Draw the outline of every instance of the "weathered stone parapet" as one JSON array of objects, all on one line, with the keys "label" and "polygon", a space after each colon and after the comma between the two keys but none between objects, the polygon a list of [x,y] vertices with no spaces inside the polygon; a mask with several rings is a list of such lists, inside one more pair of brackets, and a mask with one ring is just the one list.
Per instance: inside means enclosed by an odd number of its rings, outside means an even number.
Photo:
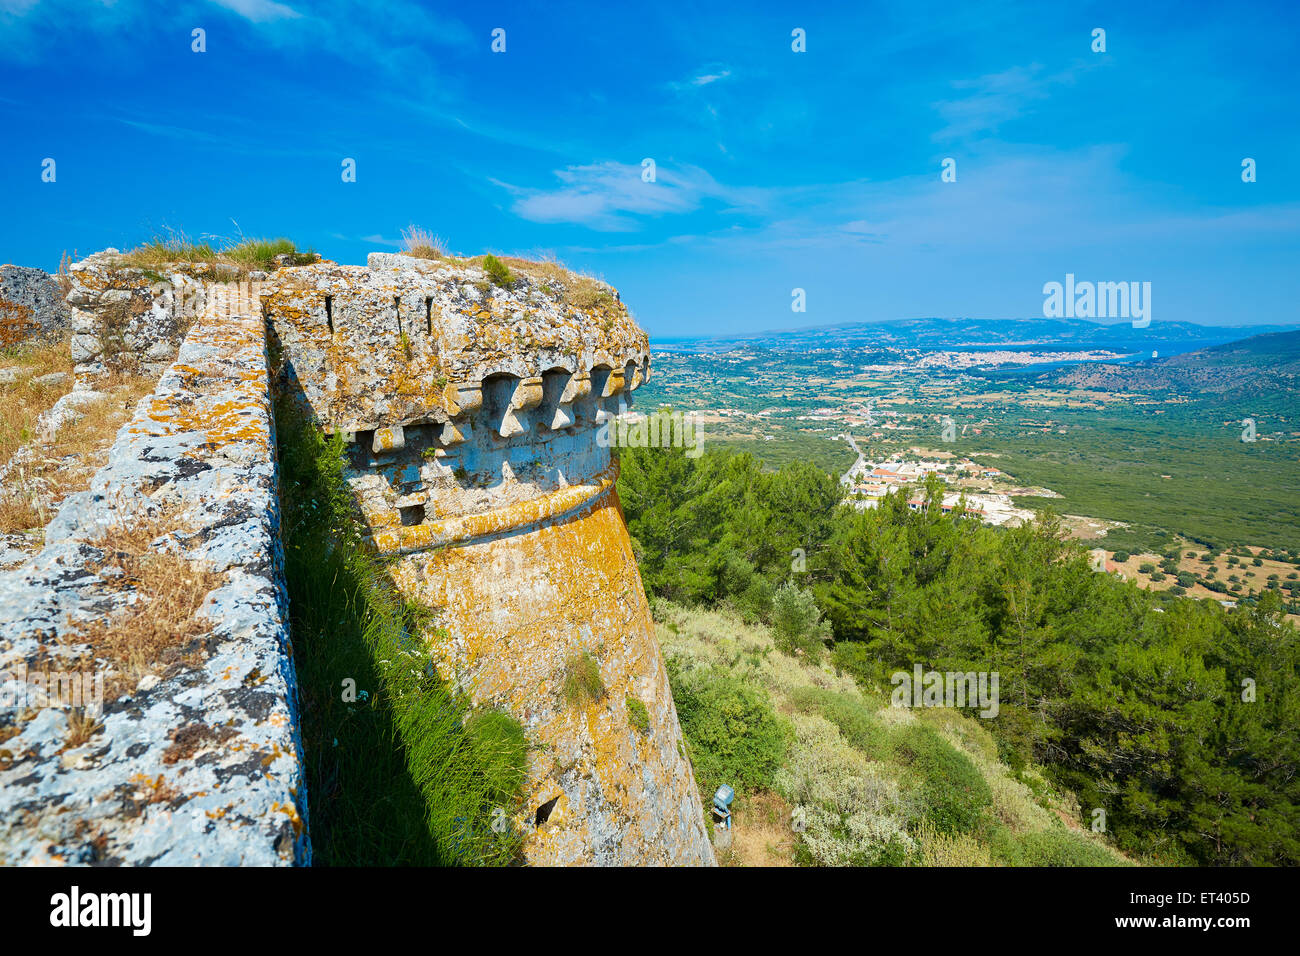
[{"label": "weathered stone parapet", "polygon": [[574,423],[581,404],[593,417],[599,409],[617,411],[617,396],[643,382],[649,371],[649,342],[610,287],[586,278],[581,289],[559,289],[559,280],[518,271],[509,289],[495,285],[480,267],[463,261],[434,261],[395,256],[399,268],[378,269],[324,264],[279,272],[264,301],[303,395],[321,422],[331,430],[358,432],[416,424],[451,425],[440,433],[453,445],[464,432],[459,423],[486,406],[493,414],[482,423],[505,438],[534,425],[556,431]]},{"label": "weathered stone parapet", "polygon": [[[392,572],[403,593],[435,611],[436,625],[424,634],[436,670],[480,707],[500,708],[521,721],[532,744],[524,812],[516,817],[529,861],[538,864],[713,864],[703,814],[614,484],[616,473],[599,427],[623,411],[649,372],[649,342],[610,287],[548,265],[506,260],[513,275],[504,288],[472,261],[379,254],[368,267],[315,266],[276,274],[263,301],[282,361],[281,387],[309,407],[325,428],[350,438],[345,474],[365,516],[375,548],[398,556]],[[575,667],[584,667],[598,694],[572,696],[567,686]]]},{"label": "weathered stone parapet", "polygon": [[149,269],[124,265],[119,252],[110,248],[71,265],[69,272],[72,284],[66,300],[71,307],[72,355],[79,381],[88,381],[121,366],[149,374],[159,374],[176,356],[179,345],[194,318],[205,310],[206,285],[193,264],[186,263]]},{"label": "weathered stone parapet", "polygon": [[[48,530],[46,547],[26,565],[0,576],[0,864],[280,865],[310,862],[302,756],[280,545],[273,425],[267,373],[265,327],[252,290],[213,286],[208,303],[169,370],[118,435],[106,464],[87,491],[70,497]],[[161,666],[106,653],[95,637],[120,642],[129,628],[156,609],[161,615],[194,580],[213,584],[185,625],[184,642],[164,650]],[[34,703],[30,674],[92,671],[108,691],[102,712]],[[176,588],[146,587],[155,560],[178,576]],[[126,555],[132,537],[147,541],[144,557]]]},{"label": "weathered stone parapet", "polygon": [[629,407],[632,392],[649,376],[648,341],[611,288],[585,278],[576,288],[549,266],[540,277],[518,268],[509,290],[493,285],[482,268],[462,261],[446,262],[382,255],[370,257],[386,269],[322,265],[278,272],[262,299],[284,360],[285,380],[328,431],[344,432],[352,442],[353,487],[381,550],[409,550],[441,541],[469,516],[487,514],[592,481],[610,465],[609,450],[598,445],[596,427]]}]

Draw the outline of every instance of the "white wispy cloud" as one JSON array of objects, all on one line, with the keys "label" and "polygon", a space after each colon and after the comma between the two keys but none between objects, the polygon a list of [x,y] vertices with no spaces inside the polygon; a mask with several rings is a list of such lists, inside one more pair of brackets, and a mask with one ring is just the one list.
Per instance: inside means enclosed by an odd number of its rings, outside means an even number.
[{"label": "white wispy cloud", "polygon": [[1050,98],[1056,88],[1075,82],[1077,71],[1089,68],[1083,66],[1048,74],[1041,64],[1033,63],[974,78],[954,81],[951,85],[960,95],[935,102],[933,107],[947,124],[932,136],[935,141],[953,140],[977,134],[993,134],[1004,124],[1028,115],[1040,103]]},{"label": "white wispy cloud", "polygon": [[521,217],[535,222],[580,224],[602,231],[623,231],[637,228],[638,217],[655,217],[693,212],[712,199],[731,209],[757,209],[762,203],[761,190],[727,188],[697,166],[664,164],[657,165],[655,182],[642,181],[642,166],[609,161],[555,170],[554,175],[562,185],[551,189],[521,187],[496,180],[491,181],[510,192],[514,198],[511,210]]},{"label": "white wispy cloud", "polygon": [[684,80],[667,83],[668,88],[680,92],[690,91],[713,84],[731,77],[732,72],[729,67],[715,65],[703,68],[692,76]]},{"label": "white wispy cloud", "polygon": [[726,78],[731,75],[729,70],[723,70],[719,72],[710,74],[701,74],[690,81],[693,85],[698,86],[707,85]]},{"label": "white wispy cloud", "polygon": [[271,0],[210,0],[215,4],[233,12],[255,23],[261,23],[285,19],[299,19],[303,15],[285,4]]},{"label": "white wispy cloud", "polygon": [[[622,245],[570,246],[565,253],[632,253],[684,244],[744,261],[783,261],[794,250],[816,250],[820,255],[883,248],[903,254],[961,256],[1003,249],[1011,262],[1025,249],[1071,251],[1083,246],[1135,250],[1150,246],[1211,245],[1230,237],[1241,242],[1294,235],[1300,227],[1300,203],[1285,202],[1243,210],[1179,207],[1171,196],[1153,192],[1124,173],[1125,147],[1108,145],[1066,151],[1041,148],[1009,151],[1002,145],[961,162],[957,184],[940,183],[937,162],[933,172],[881,180],[857,180],[756,189],[692,179],[670,207],[646,210],[660,215],[697,209],[705,196],[744,200],[745,216],[710,220],[702,232],[664,235],[661,229],[652,240]],[[529,192],[520,196],[538,221],[633,220],[642,210],[624,175],[639,184],[639,168],[611,164],[595,177],[581,167],[566,172],[578,182],[558,190]],[[616,184],[607,180],[614,169],[621,172]],[[621,206],[631,207],[621,214],[610,210]]]}]

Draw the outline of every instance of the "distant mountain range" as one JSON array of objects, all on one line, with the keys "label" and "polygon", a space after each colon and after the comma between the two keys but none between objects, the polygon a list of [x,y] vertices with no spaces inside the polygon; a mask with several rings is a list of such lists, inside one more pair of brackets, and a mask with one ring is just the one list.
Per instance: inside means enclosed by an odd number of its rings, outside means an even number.
[{"label": "distant mountain range", "polygon": [[1264,334],[1295,331],[1299,326],[1267,325],[1215,327],[1182,322],[1154,322],[1145,329],[1134,329],[1130,323],[1110,324],[1068,319],[968,319],[922,318],[879,323],[849,323],[815,328],[779,329],[741,335],[682,338],[651,338],[655,350],[697,353],[752,348],[799,351],[885,348],[935,350],[940,349],[1015,349],[1051,351],[1097,349],[1127,354],[1159,352],[1163,356],[1199,350]]},{"label": "distant mountain range", "polygon": [[1300,330],[1262,334],[1200,350],[1127,364],[1085,363],[1050,370],[1036,377],[1039,383],[1109,391],[1171,391],[1196,394],[1218,394],[1274,388],[1297,389],[1300,385]]}]

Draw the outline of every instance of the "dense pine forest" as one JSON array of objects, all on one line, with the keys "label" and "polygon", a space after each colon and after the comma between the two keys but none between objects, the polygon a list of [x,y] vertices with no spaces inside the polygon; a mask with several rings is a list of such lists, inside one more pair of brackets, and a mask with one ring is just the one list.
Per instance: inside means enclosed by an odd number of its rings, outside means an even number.
[{"label": "dense pine forest", "polygon": [[926,506],[910,511],[906,493],[889,496],[874,510],[858,511],[844,504],[837,481],[810,463],[790,463],[773,472],[748,455],[715,450],[691,460],[678,449],[623,449],[618,489],[648,594],[680,605],[727,608],[770,627],[787,653],[828,660],[863,686],[888,694],[890,674],[917,665],[941,671],[998,671],[1001,707],[990,723],[1001,761],[1013,770],[1032,762],[1047,769],[1055,784],[1076,793],[1085,827],[1103,810],[1106,830],[1122,850],[1148,862],[1190,865],[1295,865],[1300,863],[1300,641],[1275,592],[1229,611],[1217,604],[1153,592],[1093,570],[1083,546],[1067,541],[1055,515],[1044,511],[1030,527],[990,528],[974,518],[941,514],[938,480],[921,489]]}]

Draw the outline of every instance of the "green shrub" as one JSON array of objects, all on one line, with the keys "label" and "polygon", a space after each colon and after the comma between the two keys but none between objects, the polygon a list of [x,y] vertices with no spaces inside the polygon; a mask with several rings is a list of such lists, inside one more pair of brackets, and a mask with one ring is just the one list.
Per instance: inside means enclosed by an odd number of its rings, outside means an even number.
[{"label": "green shrub", "polygon": [[796,808],[802,822],[797,858],[807,864],[829,866],[901,865],[917,847],[905,826],[905,802],[895,776],[881,763],[868,760],[859,750],[850,745],[834,723],[818,715],[797,714],[791,717],[796,741],[783,767],[777,772],[774,782],[777,791]]},{"label": "green shrub", "polygon": [[482,266],[492,283],[500,287],[507,288],[513,285],[515,279],[506,264],[493,255],[489,254],[484,257]]},{"label": "green shrub", "polygon": [[842,693],[812,686],[795,688],[789,698],[796,709],[808,713],[816,713],[833,723],[848,742],[871,760],[885,761],[893,754],[890,730],[877,719],[875,707],[863,701]]},{"label": "green shrub", "polygon": [[989,841],[994,859],[1006,865],[1032,867],[1088,867],[1124,865],[1122,860],[1100,845],[1079,834],[1061,828],[1013,833],[1005,827],[998,826],[990,830]]},{"label": "green shrub", "polygon": [[762,577],[754,575],[749,585],[732,599],[736,612],[747,623],[752,624],[767,618],[772,612],[773,592],[771,585]]},{"label": "green shrub", "polygon": [[801,651],[814,661],[819,660],[826,643],[831,637],[831,627],[828,621],[821,621],[821,613],[811,591],[798,588],[792,583],[786,583],[777,588],[772,598],[771,620],[775,642],[779,649],[791,655]]},{"label": "green shrub", "polygon": [[941,833],[967,833],[979,824],[984,810],[992,805],[992,794],[983,777],[968,757],[956,749],[933,729],[922,724],[916,723],[899,728],[896,738],[897,753],[916,776],[918,795],[925,806],[924,817]]},{"label": "green shrub", "polygon": [[564,697],[570,706],[584,705],[602,699],[607,691],[601,676],[599,662],[586,650],[571,654],[566,662],[563,686]]},{"label": "green shrub", "polygon": [[648,710],[643,702],[633,696],[628,696],[625,701],[629,722],[635,729],[644,734],[649,731],[650,725]]},{"label": "green shrub", "polygon": [[703,795],[709,798],[719,784],[727,783],[737,790],[769,787],[787,749],[787,732],[778,718],[766,693],[745,683],[721,669],[707,668],[685,672],[671,656],[668,660],[669,679],[681,727],[688,744],[691,761]]},{"label": "green shrub", "polygon": [[1126,551],[1121,550],[1114,552],[1113,560],[1118,563],[1126,562],[1130,557],[1130,553]]}]

